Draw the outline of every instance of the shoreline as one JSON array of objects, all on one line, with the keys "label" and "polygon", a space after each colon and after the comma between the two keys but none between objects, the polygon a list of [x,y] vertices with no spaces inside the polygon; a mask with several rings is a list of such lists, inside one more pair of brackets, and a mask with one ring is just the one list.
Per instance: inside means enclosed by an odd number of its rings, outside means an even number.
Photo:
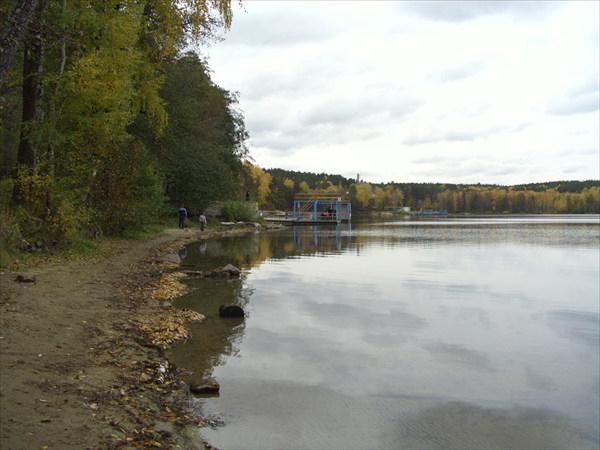
[{"label": "shoreline", "polygon": [[241,228],[201,232],[193,228],[185,230],[168,229],[154,237],[141,241],[118,241],[109,257],[102,256],[65,263],[45,264],[25,272],[36,277],[36,283],[21,283],[14,281],[18,272],[5,270],[0,275],[0,448],[12,449],[123,448],[211,448],[197,432],[202,418],[189,408],[190,393],[179,371],[170,364],[163,350],[186,336],[185,322],[198,318],[184,314],[171,303],[182,293],[167,275],[181,271],[175,251],[188,242],[249,233],[255,229]]}]

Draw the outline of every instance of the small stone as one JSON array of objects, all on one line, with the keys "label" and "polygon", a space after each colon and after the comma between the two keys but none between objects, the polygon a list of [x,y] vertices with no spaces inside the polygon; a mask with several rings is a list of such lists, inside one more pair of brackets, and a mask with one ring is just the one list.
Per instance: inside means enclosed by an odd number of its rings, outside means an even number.
[{"label": "small stone", "polygon": [[36,277],[32,275],[20,274],[18,274],[15,279],[15,281],[22,283],[32,283],[36,282]]}]

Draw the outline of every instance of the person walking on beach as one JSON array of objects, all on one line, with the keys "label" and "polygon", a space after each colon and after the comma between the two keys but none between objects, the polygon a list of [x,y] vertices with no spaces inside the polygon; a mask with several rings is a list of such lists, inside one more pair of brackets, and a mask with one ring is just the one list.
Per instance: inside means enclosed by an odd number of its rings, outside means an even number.
[{"label": "person walking on beach", "polygon": [[207,220],[205,215],[203,214],[205,213],[201,213],[199,217],[199,222],[201,230],[203,232],[207,224]]},{"label": "person walking on beach", "polygon": [[187,210],[184,205],[182,205],[179,210],[179,227],[180,229],[184,229],[185,227],[185,220],[187,216]]}]

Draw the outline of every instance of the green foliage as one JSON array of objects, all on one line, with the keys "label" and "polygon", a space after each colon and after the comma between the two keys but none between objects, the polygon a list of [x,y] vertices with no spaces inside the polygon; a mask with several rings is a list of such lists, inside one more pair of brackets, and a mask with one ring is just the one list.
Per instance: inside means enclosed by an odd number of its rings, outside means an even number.
[{"label": "green foliage", "polygon": [[7,211],[9,210],[12,194],[14,187],[14,180],[11,178],[0,179],[0,211]]},{"label": "green foliage", "polygon": [[144,120],[136,122],[134,129],[152,150],[165,177],[166,191],[171,205],[185,204],[188,209],[194,211],[203,210],[211,201],[231,198],[239,192],[239,175],[242,169],[241,160],[246,154],[245,140],[247,136],[241,114],[234,109],[237,101],[233,95],[215,85],[210,79],[207,66],[194,53],[187,53],[166,66],[165,82],[161,94],[165,101],[169,120],[162,136],[154,139],[148,132]]},{"label": "green foliage", "polygon": [[[41,241],[45,247],[80,242],[82,238],[110,235],[135,235],[158,221],[166,200],[193,202],[199,209],[212,200],[230,198],[239,192],[239,175],[246,136],[242,116],[235,110],[236,96],[215,85],[210,79],[206,65],[194,54],[178,55],[182,49],[210,37],[217,28],[230,26],[231,20],[231,0],[151,0],[78,0],[65,2],[43,2],[27,34],[39,37],[44,54],[43,64],[30,78],[39,84],[30,102],[37,109],[24,124],[17,113],[23,104],[23,55],[30,42],[25,39],[0,91],[0,206],[6,231],[1,240],[15,246],[15,236],[34,242]],[[33,145],[34,157],[21,167],[17,166],[20,135]]]},{"label": "green foliage", "polygon": [[89,200],[93,207],[95,223],[102,224],[103,232],[113,235],[121,234],[130,229],[142,228],[149,224],[157,222],[164,197],[162,183],[145,148],[141,144],[133,142],[126,150],[115,153],[98,168],[98,174],[94,179]]},{"label": "green foliage", "polygon": [[21,233],[18,221],[12,212],[7,210],[0,210],[0,267],[6,267],[12,260],[12,254],[15,248],[17,248],[21,240]]},{"label": "green foliage", "polygon": [[224,202],[221,214],[221,218],[225,221],[236,221],[253,222],[258,220],[258,213],[254,203],[242,201],[228,201]]}]

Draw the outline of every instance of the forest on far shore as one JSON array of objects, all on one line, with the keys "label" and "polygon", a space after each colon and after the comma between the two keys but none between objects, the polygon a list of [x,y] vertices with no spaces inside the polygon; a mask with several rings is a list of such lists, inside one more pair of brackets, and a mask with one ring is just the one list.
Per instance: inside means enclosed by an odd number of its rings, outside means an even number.
[{"label": "forest on far shore", "polygon": [[388,183],[368,183],[338,175],[294,171],[279,169],[265,169],[271,178],[263,206],[276,209],[290,209],[295,194],[305,192],[342,193],[351,199],[354,210],[385,210],[407,206],[414,210],[427,209],[444,209],[451,213],[529,213],[533,214],[546,213],[600,213],[600,180],[572,181],[560,181],[541,183],[534,183],[506,186],[487,184],[413,183],[392,182]]}]

